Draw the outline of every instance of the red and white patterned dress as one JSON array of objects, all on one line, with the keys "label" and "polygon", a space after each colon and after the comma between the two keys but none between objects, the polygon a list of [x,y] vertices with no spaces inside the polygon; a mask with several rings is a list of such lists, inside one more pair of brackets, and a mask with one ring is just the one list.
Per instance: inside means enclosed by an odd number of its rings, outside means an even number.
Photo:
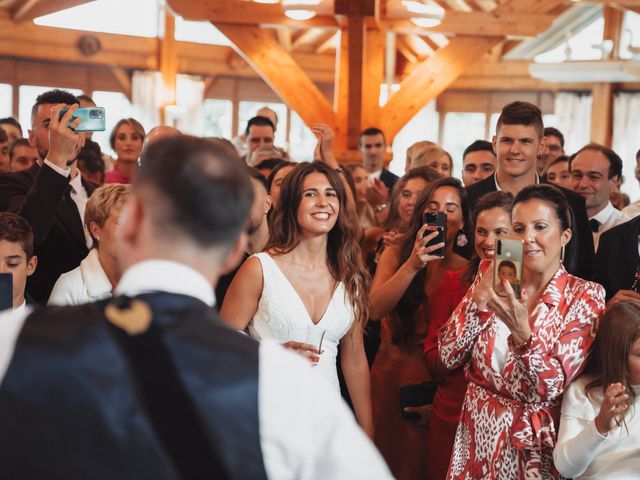
[{"label": "red and white patterned dress", "polygon": [[[605,304],[605,292],[601,285],[572,276],[561,266],[549,283],[529,319],[532,335],[530,347],[524,354],[518,355],[505,345],[508,331],[492,311],[481,312],[472,300],[473,290],[490,264],[484,260],[474,283],[440,332],[439,345],[442,361],[450,369],[465,365],[469,383],[457,431],[448,479],[474,479],[540,479],[559,478],[553,464],[552,453],[556,438],[556,428],[564,389],[581,371]],[[500,350],[506,353],[499,361],[496,353]]]}]

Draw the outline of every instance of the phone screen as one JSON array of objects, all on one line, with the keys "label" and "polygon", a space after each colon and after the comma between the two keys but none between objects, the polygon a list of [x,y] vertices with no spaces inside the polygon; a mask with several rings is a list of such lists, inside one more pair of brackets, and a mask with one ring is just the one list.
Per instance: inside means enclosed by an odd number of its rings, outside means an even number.
[{"label": "phone screen", "polygon": [[522,268],[523,246],[522,242],[518,240],[504,239],[499,239],[497,242],[493,284],[493,288],[496,293],[501,296],[506,296],[506,292],[502,281],[506,280],[510,283],[516,298],[520,298],[522,285]]},{"label": "phone screen", "polygon": [[[423,223],[436,228],[438,231],[438,235],[434,238],[428,241],[426,245],[434,245],[440,243],[444,243],[446,238],[446,231],[447,217],[445,212],[425,212],[423,215]],[[444,257],[445,249],[443,245],[443,247],[431,253],[434,256]],[[434,230],[425,230],[424,236],[431,234]]]},{"label": "phone screen", "polygon": [[13,288],[12,273],[0,273],[0,310],[12,309],[13,304]]}]

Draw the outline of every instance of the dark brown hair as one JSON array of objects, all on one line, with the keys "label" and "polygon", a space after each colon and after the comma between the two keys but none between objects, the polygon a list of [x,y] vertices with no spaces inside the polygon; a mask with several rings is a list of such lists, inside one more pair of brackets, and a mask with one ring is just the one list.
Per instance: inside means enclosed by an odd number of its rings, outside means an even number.
[{"label": "dark brown hair", "polygon": [[[400,265],[404,264],[410,257],[415,243],[417,233],[423,225],[423,214],[436,190],[442,187],[451,187],[457,190],[460,200],[462,212],[462,218],[465,226],[468,220],[468,208],[466,191],[459,180],[453,177],[446,177],[432,182],[423,190],[416,203],[401,251]],[[426,305],[428,301],[424,292],[426,274],[429,264],[416,274],[397,304],[395,308],[398,318],[398,324],[393,333],[392,338],[393,343],[401,346],[406,345],[415,329],[415,313],[421,305]]]},{"label": "dark brown hair", "polygon": [[527,102],[517,101],[506,105],[502,110],[496,125],[496,133],[497,135],[502,125],[522,125],[535,127],[539,139],[543,139],[544,131],[542,116],[540,109],[537,106]]},{"label": "dark brown hair", "polygon": [[596,377],[585,388],[585,393],[589,396],[591,391],[597,388],[602,388],[603,392],[611,383],[620,383],[624,386],[629,397],[629,406],[635,402],[636,394],[630,383],[628,368],[630,346],[640,338],[640,303],[631,301],[617,304],[607,309],[598,329],[595,340],[590,349],[586,364],[585,373]]},{"label": "dark brown hair", "polygon": [[11,243],[19,243],[26,255],[27,261],[33,256],[34,250],[34,237],[32,229],[28,222],[22,217],[16,214],[7,212],[0,212],[0,240],[4,240]]},{"label": "dark brown hair", "polygon": [[363,264],[356,228],[357,224],[352,212],[346,208],[347,194],[340,175],[333,169],[321,162],[298,164],[285,178],[282,184],[280,199],[273,213],[270,229],[270,238],[265,250],[271,251],[276,255],[291,252],[300,242],[300,229],[297,218],[303,192],[302,187],[305,178],[312,173],[320,173],[325,175],[337,195],[340,207],[338,217],[335,225],[328,234],[327,249],[327,265],[332,276],[335,280],[344,284],[349,303],[352,305],[357,323],[363,328],[368,318],[369,307],[368,296],[370,278]]}]

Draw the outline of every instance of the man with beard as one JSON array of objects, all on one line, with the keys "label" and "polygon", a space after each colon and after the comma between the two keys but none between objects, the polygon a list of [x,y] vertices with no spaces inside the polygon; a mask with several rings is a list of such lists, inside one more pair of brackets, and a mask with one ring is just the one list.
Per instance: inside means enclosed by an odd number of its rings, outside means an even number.
[{"label": "man with beard", "polygon": [[[14,212],[24,217],[31,224],[34,234],[35,253],[39,259],[39,267],[29,279],[26,290],[37,303],[46,304],[53,285],[61,274],[76,268],[87,254],[90,240],[83,227],[84,208],[95,186],[82,179],[76,164],[76,156],[82,144],[82,136],[73,130],[82,121],[78,118],[69,125],[78,102],[75,96],[61,90],[52,90],[38,96],[32,110],[32,127],[29,131],[29,143],[37,149],[38,161],[29,170],[3,175],[0,179],[0,210]],[[60,115],[64,107],[69,108],[60,120]]]}]

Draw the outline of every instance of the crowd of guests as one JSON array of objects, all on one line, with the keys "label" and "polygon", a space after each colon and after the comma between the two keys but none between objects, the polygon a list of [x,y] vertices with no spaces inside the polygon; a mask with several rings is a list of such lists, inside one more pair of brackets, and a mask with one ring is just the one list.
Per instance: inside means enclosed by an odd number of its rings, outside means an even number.
[{"label": "crowd of guests", "polygon": [[[188,336],[192,352],[174,343],[175,327],[158,327],[177,366],[177,380],[167,370],[159,377],[126,340],[118,340],[143,394],[179,380],[189,367],[197,371],[194,387],[186,380],[191,412],[215,405],[225,412],[237,404],[247,423],[230,414],[216,429],[205,417],[183,440],[198,447],[202,428],[209,432],[208,449],[220,453],[220,463],[176,444],[183,434],[141,399],[171,469],[233,472],[242,448],[255,471],[249,477],[294,478],[389,478],[408,479],[633,478],[640,475],[637,403],[640,386],[640,201],[631,204],[620,191],[623,161],[613,150],[595,143],[565,154],[563,133],[543,125],[540,109],[524,101],[503,107],[492,142],[477,140],[464,150],[461,172],[455,172],[453,157],[434,142],[418,141],[407,150],[404,176],[389,172],[385,132],[371,127],[360,135],[361,162],[340,165],[333,152],[333,131],[322,123],[311,127],[318,140],[313,162],[296,162],[273,144],[278,115],[263,107],[238,139],[195,139],[163,125],[146,132],[134,118],[119,120],[111,134],[112,159],[89,136],[73,131],[75,104],[93,105],[91,99],[56,90],[41,95],[34,104],[28,141],[14,119],[0,119],[0,249],[3,271],[14,274],[9,318],[0,327],[0,414],[32,391],[32,382],[20,383],[19,374],[41,375],[22,366],[30,356],[46,355],[47,338],[68,341],[44,326],[60,321],[73,342],[92,342],[101,336],[85,321],[81,331],[63,315],[103,316],[134,339],[148,328],[148,317],[160,307],[117,296],[159,291],[193,297],[221,312],[215,335],[199,325]],[[219,398],[203,390],[208,381],[193,363],[206,345],[226,353],[225,383],[238,376],[243,388],[226,388]],[[521,274],[512,261],[494,265],[500,239],[518,240],[522,245]],[[247,362],[259,356],[264,392],[246,380],[256,373]],[[90,455],[85,467],[53,462],[67,472],[89,471],[102,461]],[[246,438],[226,445],[225,428],[238,428]],[[142,459],[152,462],[144,436],[134,438]],[[153,340],[137,345],[143,352],[167,355]],[[43,309],[25,319],[35,305],[77,306],[78,310]],[[0,462],[11,458],[16,471],[31,467],[0,453]],[[46,417],[35,432],[59,424]],[[135,464],[146,473],[163,469],[162,463],[146,467]],[[181,308],[181,298],[172,298],[168,312]],[[67,346],[53,356],[79,355]],[[431,216],[445,219],[439,227],[425,222]],[[342,403],[341,396],[350,404],[358,428]],[[293,353],[282,358],[273,341]],[[82,305],[102,305],[105,314],[97,313]],[[108,446],[118,436],[98,435]],[[635,159],[640,182],[640,150]]]}]

